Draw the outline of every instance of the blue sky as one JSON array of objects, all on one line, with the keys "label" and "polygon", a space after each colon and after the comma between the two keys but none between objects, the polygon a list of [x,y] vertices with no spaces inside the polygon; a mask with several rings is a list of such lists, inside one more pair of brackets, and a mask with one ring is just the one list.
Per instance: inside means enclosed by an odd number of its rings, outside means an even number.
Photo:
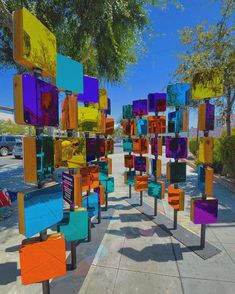
[{"label": "blue sky", "polygon": [[[130,103],[135,99],[146,98],[148,93],[165,91],[167,85],[171,79],[171,75],[177,66],[177,59],[176,54],[182,52],[183,49],[180,43],[179,38],[178,31],[187,26],[193,26],[207,19],[209,23],[213,23],[217,21],[219,17],[220,3],[213,0],[181,0],[184,7],[183,11],[177,9],[173,6],[168,7],[165,11],[155,8],[151,9],[150,14],[153,30],[153,35],[158,36],[149,39],[146,33],[145,39],[148,51],[145,55],[141,57],[136,65],[130,66],[124,78],[123,84],[115,86],[105,84],[104,86],[108,89],[109,96],[112,101],[112,116],[117,120],[121,115],[122,105]],[[14,70],[0,71],[0,105],[13,107],[13,81]],[[191,112],[190,125],[196,125],[196,112]]]}]

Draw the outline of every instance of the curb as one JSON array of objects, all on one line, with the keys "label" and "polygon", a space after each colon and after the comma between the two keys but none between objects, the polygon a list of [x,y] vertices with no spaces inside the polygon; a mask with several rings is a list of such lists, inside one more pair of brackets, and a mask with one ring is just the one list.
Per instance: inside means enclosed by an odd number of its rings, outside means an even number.
[{"label": "curb", "polygon": [[[219,175],[214,174],[214,179],[215,181],[223,186],[235,194],[235,184],[231,183],[230,183],[225,180]],[[186,163],[186,164],[195,169],[196,169],[196,164],[195,164],[192,162],[188,160],[184,159],[184,160]]]}]

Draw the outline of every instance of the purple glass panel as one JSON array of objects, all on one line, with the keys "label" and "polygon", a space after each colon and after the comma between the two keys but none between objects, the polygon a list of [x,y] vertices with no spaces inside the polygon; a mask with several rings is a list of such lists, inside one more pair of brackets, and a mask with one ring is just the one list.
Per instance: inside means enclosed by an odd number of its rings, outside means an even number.
[{"label": "purple glass panel", "polygon": [[104,113],[106,113],[108,115],[112,114],[111,113],[111,101],[109,97],[108,100],[108,107],[105,111],[104,109]]},{"label": "purple glass panel", "polygon": [[136,171],[145,172],[146,172],[146,157],[144,157],[136,156],[134,160],[134,167]]},{"label": "purple glass panel", "polygon": [[133,116],[140,116],[147,115],[148,111],[147,113],[147,99],[142,99],[144,100],[137,100],[133,101],[133,107],[132,112],[133,110]]},{"label": "purple glass panel", "polygon": [[94,160],[95,160],[96,156],[96,148],[97,150],[96,139],[94,138],[87,138],[86,141],[86,158],[87,162]]},{"label": "purple glass panel", "polygon": [[78,94],[77,97],[79,101],[86,102],[98,103],[99,101],[99,82],[97,78],[86,76],[84,74],[84,93],[82,94]]},{"label": "purple glass panel", "polygon": [[207,103],[206,106],[206,130],[214,130],[214,121],[215,117],[214,119],[215,111],[215,106],[209,103]]},{"label": "purple glass panel", "polygon": [[34,76],[27,74],[22,74],[23,99],[24,119],[25,123],[36,126],[51,126],[58,127],[59,123],[58,104],[58,91],[56,87],[46,82],[36,78]]},{"label": "purple glass panel", "polygon": [[158,156],[158,139],[156,138],[152,138],[151,141],[151,154],[155,156]]},{"label": "purple glass panel", "polygon": [[197,224],[208,224],[215,223],[217,222],[218,210],[218,200],[214,198],[215,199],[198,199],[194,201],[194,223]]},{"label": "purple glass panel", "polygon": [[166,157],[169,158],[187,158],[188,152],[188,139],[186,138],[166,138],[165,142],[166,144]]},{"label": "purple glass panel", "polygon": [[148,112],[162,112],[166,111],[166,93],[150,93],[148,96]]}]

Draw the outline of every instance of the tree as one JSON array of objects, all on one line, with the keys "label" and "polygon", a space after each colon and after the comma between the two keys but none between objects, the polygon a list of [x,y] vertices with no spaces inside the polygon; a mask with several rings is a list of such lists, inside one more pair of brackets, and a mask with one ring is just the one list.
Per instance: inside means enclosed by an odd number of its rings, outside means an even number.
[{"label": "tree", "polygon": [[209,25],[205,22],[192,28],[186,27],[180,33],[180,38],[183,45],[186,49],[184,53],[178,55],[179,61],[178,69],[176,69],[175,76],[182,81],[192,83],[192,78],[196,73],[215,68],[222,71],[224,76],[224,96],[220,99],[218,99],[214,102],[221,108],[221,115],[226,121],[227,135],[231,136],[231,114],[234,106],[235,98],[235,38],[234,34],[235,30],[234,14],[235,10],[235,0],[227,0],[222,1],[221,18],[215,25]]},{"label": "tree", "polygon": [[7,67],[15,66],[12,56],[12,13],[16,8],[26,7],[54,33],[56,34],[57,40],[58,52],[77,60],[84,64],[86,74],[94,76],[109,82],[119,82],[125,72],[128,65],[136,63],[138,50],[143,47],[141,36],[149,25],[148,14],[145,4],[148,4],[164,8],[168,4],[172,4],[181,7],[177,0],[115,0],[77,0],[73,1],[65,0],[30,0],[0,0],[0,67],[6,68]]},{"label": "tree", "polygon": [[8,134],[21,135],[25,135],[28,131],[28,127],[21,126],[14,123],[13,121],[9,120],[0,120],[0,134]]}]

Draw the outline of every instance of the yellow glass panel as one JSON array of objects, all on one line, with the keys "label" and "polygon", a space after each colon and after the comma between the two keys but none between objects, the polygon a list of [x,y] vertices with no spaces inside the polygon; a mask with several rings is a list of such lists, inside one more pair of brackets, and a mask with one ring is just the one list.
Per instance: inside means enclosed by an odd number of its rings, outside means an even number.
[{"label": "yellow glass panel", "polygon": [[55,167],[58,168],[78,168],[86,166],[86,143],[85,138],[56,138],[54,144],[54,159]]},{"label": "yellow glass panel", "polygon": [[102,125],[101,122],[102,121],[101,114],[96,108],[87,107],[79,106],[78,109],[78,132],[84,132],[99,133],[101,129],[100,129]]},{"label": "yellow glass panel", "polygon": [[207,167],[205,171],[205,194],[208,195],[213,195],[213,186],[214,172],[213,168]]},{"label": "yellow glass panel", "polygon": [[214,98],[223,96],[223,76],[222,72],[216,69],[212,69],[210,70],[198,73],[193,77],[192,88],[192,99],[197,100],[210,98]]},{"label": "yellow glass panel", "polygon": [[56,74],[56,38],[54,34],[45,26],[31,13],[27,9],[23,8],[15,11],[13,19],[14,23],[14,58],[16,62],[26,67],[31,68],[36,67],[41,69],[44,76],[50,76],[54,77]]},{"label": "yellow glass panel", "polygon": [[204,137],[200,139],[199,150],[199,161],[204,164],[209,164],[213,163],[213,137]]},{"label": "yellow glass panel", "polygon": [[206,105],[205,103],[203,104],[199,104],[198,107],[198,129],[203,131],[204,130],[206,129]]},{"label": "yellow glass panel", "polygon": [[99,109],[102,110],[106,110],[108,107],[108,103],[107,90],[105,89],[100,89],[99,92]]}]

